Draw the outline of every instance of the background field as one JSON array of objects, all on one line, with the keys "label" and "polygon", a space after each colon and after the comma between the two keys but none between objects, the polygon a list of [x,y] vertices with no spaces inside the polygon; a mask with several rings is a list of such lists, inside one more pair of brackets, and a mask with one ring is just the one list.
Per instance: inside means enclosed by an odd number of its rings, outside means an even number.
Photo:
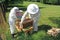
[{"label": "background field", "polygon": [[[47,34],[47,31],[50,27],[57,27],[57,28],[60,28],[60,5],[48,5],[48,4],[44,4],[39,2],[26,2],[27,1],[23,2],[23,4],[21,4],[22,7],[19,7],[20,6],[20,4],[18,4],[19,6],[18,7],[24,11],[26,10],[27,6],[32,3],[34,3],[38,5],[40,9],[40,16],[39,19],[38,19],[39,21],[38,22],[39,29],[38,32],[30,35],[26,35],[25,37],[24,33],[21,33],[15,38],[15,40],[60,40],[60,35],[57,36],[57,37],[52,37],[52,36],[50,36]],[[8,26],[8,30],[7,30],[6,35],[7,35],[7,40],[12,40],[12,38],[11,38],[11,34],[10,34],[9,26]],[[6,13],[7,23],[8,23],[8,15],[9,15],[9,11],[7,11],[7,13]],[[10,10],[12,7],[9,7],[8,10]],[[13,4],[12,4],[13,5]],[[16,5],[17,5],[17,4]]]}]

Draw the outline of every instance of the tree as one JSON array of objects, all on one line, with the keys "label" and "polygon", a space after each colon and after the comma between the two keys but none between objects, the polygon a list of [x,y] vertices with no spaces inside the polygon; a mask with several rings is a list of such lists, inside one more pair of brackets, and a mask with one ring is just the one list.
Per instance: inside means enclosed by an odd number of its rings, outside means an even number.
[{"label": "tree", "polygon": [[6,9],[7,9],[4,3],[2,2],[1,1],[0,6],[3,12],[3,16],[6,22],[6,15],[5,17],[6,13]]},{"label": "tree", "polygon": [[3,12],[1,6],[0,7],[0,38],[2,38],[2,40],[6,40],[5,32],[6,32],[7,25],[5,21],[3,16]]},{"label": "tree", "polygon": [[40,2],[50,4],[60,4],[60,0],[40,0]]},{"label": "tree", "polygon": [[58,1],[57,4],[60,4],[60,0],[56,0]]},{"label": "tree", "polygon": [[40,0],[37,0],[37,2],[40,2]]}]

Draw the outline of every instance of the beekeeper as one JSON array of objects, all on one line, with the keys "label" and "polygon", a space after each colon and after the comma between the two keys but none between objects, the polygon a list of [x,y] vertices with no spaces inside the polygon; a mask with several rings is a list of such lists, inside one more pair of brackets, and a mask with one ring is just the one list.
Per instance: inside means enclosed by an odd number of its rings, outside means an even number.
[{"label": "beekeeper", "polygon": [[16,14],[18,11],[19,13],[19,8],[17,7],[13,7],[10,12],[9,15],[9,24],[12,37],[14,37],[15,33],[14,34],[15,26],[15,20],[17,19]]},{"label": "beekeeper", "polygon": [[21,19],[20,25],[22,28],[23,25],[22,24],[25,19],[28,14],[29,16],[29,18],[33,20],[33,27],[35,32],[39,31],[38,30],[38,25],[36,24],[38,24],[39,12],[39,7],[35,4],[32,4],[28,5],[27,9],[23,15]]}]

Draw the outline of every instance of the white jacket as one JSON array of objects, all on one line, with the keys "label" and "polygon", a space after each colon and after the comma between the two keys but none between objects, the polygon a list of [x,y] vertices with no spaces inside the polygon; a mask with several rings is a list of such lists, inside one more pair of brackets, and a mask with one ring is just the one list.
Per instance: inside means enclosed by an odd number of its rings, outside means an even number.
[{"label": "white jacket", "polygon": [[38,20],[39,16],[40,16],[39,12],[35,14],[31,14],[26,11],[23,16],[22,15],[21,22],[19,23],[23,23],[23,21],[24,21],[26,16],[29,15],[29,18],[35,21]]},{"label": "white jacket", "polygon": [[9,16],[9,21],[10,21],[14,22],[17,17],[16,16],[16,12],[13,10],[11,10]]}]

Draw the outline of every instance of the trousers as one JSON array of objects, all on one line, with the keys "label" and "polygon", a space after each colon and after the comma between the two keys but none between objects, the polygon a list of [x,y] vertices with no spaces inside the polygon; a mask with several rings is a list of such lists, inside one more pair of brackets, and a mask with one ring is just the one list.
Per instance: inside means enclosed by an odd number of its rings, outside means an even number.
[{"label": "trousers", "polygon": [[15,22],[9,21],[10,30],[11,34],[14,34],[15,28]]}]

